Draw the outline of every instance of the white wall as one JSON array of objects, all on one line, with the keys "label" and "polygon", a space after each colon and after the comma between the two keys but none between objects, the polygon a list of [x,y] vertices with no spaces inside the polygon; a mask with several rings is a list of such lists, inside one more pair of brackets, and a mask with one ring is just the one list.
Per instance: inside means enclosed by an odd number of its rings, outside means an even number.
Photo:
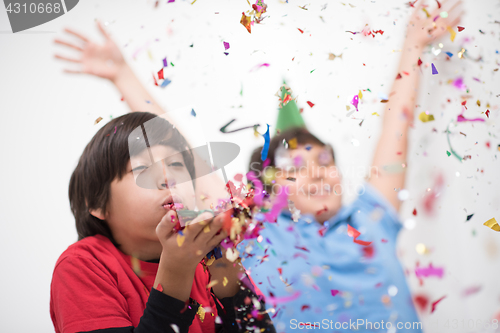
[{"label": "white wall", "polygon": [[[5,11],[0,9],[0,83],[1,137],[0,264],[0,321],[4,332],[52,332],[53,328],[49,315],[49,287],[54,264],[64,249],[77,239],[67,197],[69,178],[85,145],[106,120],[127,113],[127,108],[111,84],[97,78],[63,74],[64,65],[52,57],[55,52],[65,52],[52,43],[55,37],[68,38],[63,32],[63,27],[71,27],[94,39],[100,38],[94,22],[97,18],[108,23],[108,28],[138,75],[162,106],[171,111],[190,104],[199,105],[198,114],[204,117],[211,138],[236,142],[242,146],[242,154],[227,169],[230,175],[246,171],[250,150],[263,143],[263,138],[255,138],[251,130],[223,135],[217,130],[234,117],[237,125],[276,123],[277,99],[274,95],[284,78],[292,88],[309,128],[334,146],[342,169],[346,171],[370,163],[381,125],[381,118],[371,113],[384,114],[378,93],[388,94],[396,69],[409,11],[406,1],[323,1],[299,2],[268,1],[268,17],[249,34],[240,24],[241,12],[250,9],[246,1],[178,1],[169,4],[164,0],[154,10],[154,1],[106,1],[86,0],[62,17],[22,33],[12,34]],[[464,2],[466,14],[461,25],[466,28],[452,44],[447,35],[442,41],[444,50],[455,54],[449,62],[442,53],[436,56],[429,49],[424,56],[424,68],[416,113],[428,110],[437,120],[429,123],[416,122],[412,130],[407,188],[411,196],[401,210],[402,220],[414,219],[417,227],[401,231],[399,253],[403,264],[409,271],[408,283],[414,293],[425,293],[431,302],[446,295],[433,314],[421,314],[426,332],[478,332],[482,330],[465,328],[469,319],[487,321],[500,314],[500,288],[498,283],[500,235],[481,224],[494,216],[500,222],[499,160],[499,73],[493,71],[499,64],[500,5],[498,1],[468,1]],[[446,126],[461,112],[462,93],[447,82],[461,75],[469,89],[466,117],[477,118],[489,107],[491,117],[484,123],[460,123],[450,135],[453,147],[461,154],[470,154],[473,159],[462,162],[447,156]],[[422,198],[440,172],[446,181],[434,216],[426,216],[422,209]],[[428,278],[420,285],[413,272],[417,261],[426,267],[430,262],[445,269],[444,279]],[[176,65],[165,72],[172,82],[165,90],[152,85],[151,73],[158,71],[165,56]],[[346,106],[358,90],[367,88],[355,118],[346,117]],[[349,34],[345,30],[360,31],[367,23],[374,29],[386,32],[373,38]],[[462,290],[481,285],[479,293],[463,298]],[[416,243],[424,243],[432,253],[423,255],[415,251]],[[467,59],[459,59],[456,54],[462,46],[467,49]],[[133,60],[131,55],[149,41],[150,45]],[[343,54],[342,59],[327,60],[329,52]],[[229,56],[225,56],[222,41],[230,42]],[[265,62],[271,65],[251,72],[253,66]],[[438,67],[439,75],[431,75],[430,62]],[[453,330],[453,319],[464,320]],[[93,121],[100,116],[105,120],[97,125]],[[360,179],[349,177],[348,182],[357,183]],[[465,222],[467,214],[473,214],[472,220]],[[306,100],[317,104],[310,109]],[[358,146],[353,145],[352,139],[360,141]],[[449,319],[449,331],[443,327]],[[307,4],[308,11],[298,8]]]}]

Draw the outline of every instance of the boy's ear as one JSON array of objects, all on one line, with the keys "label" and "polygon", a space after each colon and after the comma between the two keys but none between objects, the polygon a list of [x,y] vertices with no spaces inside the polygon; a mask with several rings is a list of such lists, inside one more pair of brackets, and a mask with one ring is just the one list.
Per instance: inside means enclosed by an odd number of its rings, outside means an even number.
[{"label": "boy's ear", "polygon": [[103,214],[101,209],[89,209],[89,213],[93,216],[101,220],[105,220],[105,215]]}]

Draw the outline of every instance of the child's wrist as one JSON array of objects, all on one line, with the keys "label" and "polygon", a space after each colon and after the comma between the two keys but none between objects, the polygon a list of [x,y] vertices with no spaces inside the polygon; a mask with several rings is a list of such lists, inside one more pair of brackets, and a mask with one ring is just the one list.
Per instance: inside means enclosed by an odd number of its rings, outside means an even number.
[{"label": "child's wrist", "polygon": [[125,62],[117,68],[117,71],[115,77],[110,79],[112,83],[113,83],[118,86],[119,85],[124,82],[128,81],[132,77],[135,75],[129,65]]}]

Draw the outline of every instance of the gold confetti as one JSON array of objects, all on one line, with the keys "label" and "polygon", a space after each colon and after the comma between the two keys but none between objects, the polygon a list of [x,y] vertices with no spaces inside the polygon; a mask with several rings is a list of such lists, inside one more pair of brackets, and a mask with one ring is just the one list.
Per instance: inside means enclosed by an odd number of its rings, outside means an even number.
[{"label": "gold confetti", "polygon": [[373,112],[372,115],[374,115],[378,116],[380,115],[376,112]]},{"label": "gold confetti", "polygon": [[500,226],[497,222],[495,218],[491,218],[482,225],[484,225],[490,228],[495,231],[499,232],[500,230]]},{"label": "gold confetti", "polygon": [[476,104],[479,106],[481,106],[480,100],[477,100]]},{"label": "gold confetti", "polygon": [[420,121],[425,122],[434,121],[434,116],[430,114],[425,113],[427,112],[423,112],[419,114],[419,120],[422,120]]},{"label": "gold confetti", "polygon": [[95,125],[100,122],[103,118],[101,117],[99,117],[95,120],[94,125]]},{"label": "gold confetti", "polygon": [[297,138],[292,138],[294,139],[289,140],[289,147],[292,149],[296,149],[297,147]]},{"label": "gold confetti", "polygon": [[451,35],[450,36],[450,40],[453,42],[456,36],[456,32],[450,27],[448,25],[447,29],[448,33],[449,31]]},{"label": "gold confetti", "polygon": [[329,60],[333,60],[338,57],[338,58],[342,59],[342,56],[343,54],[338,55],[338,56],[332,53],[329,53],[329,57],[328,58]]},{"label": "gold confetti", "polygon": [[431,17],[430,16],[429,12],[424,8],[421,9],[425,12],[427,18]]},{"label": "gold confetti", "polygon": [[204,233],[206,233],[210,232],[210,226],[207,224],[203,229]]},{"label": "gold confetti", "polygon": [[223,284],[224,288],[228,283],[228,280],[226,276],[224,276],[223,280]]},{"label": "gold confetti", "polygon": [[358,97],[360,99],[362,99],[363,95],[361,91],[362,90],[359,90]]},{"label": "gold confetti", "polygon": [[185,238],[185,236],[178,234],[177,233],[177,238],[176,238],[178,246],[181,247],[184,242]]},{"label": "gold confetti", "polygon": [[197,315],[198,315],[202,323],[205,318],[205,313],[206,311],[201,304],[200,305],[197,311]]},{"label": "gold confetti", "polygon": [[459,58],[463,58],[463,54],[465,53],[465,49],[463,47],[459,53],[458,51],[458,56]]},{"label": "gold confetti", "polygon": [[207,266],[211,266],[215,260],[215,257],[211,257],[206,263]]},{"label": "gold confetti", "polygon": [[346,111],[349,111],[350,110],[350,106],[348,105],[346,105]]}]

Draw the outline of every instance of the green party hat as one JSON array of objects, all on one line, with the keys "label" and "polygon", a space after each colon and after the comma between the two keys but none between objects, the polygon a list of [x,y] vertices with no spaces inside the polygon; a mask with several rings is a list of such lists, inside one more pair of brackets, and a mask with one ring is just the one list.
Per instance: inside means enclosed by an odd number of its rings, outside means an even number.
[{"label": "green party hat", "polygon": [[281,99],[282,103],[288,99],[289,99],[286,104],[281,106],[279,110],[278,117],[276,125],[276,129],[275,136],[278,132],[278,131],[282,132],[290,128],[297,127],[301,127],[306,128],[305,123],[302,117],[298,107],[294,100],[291,97],[291,93],[287,91],[286,85],[285,84],[280,87],[281,93]]}]

